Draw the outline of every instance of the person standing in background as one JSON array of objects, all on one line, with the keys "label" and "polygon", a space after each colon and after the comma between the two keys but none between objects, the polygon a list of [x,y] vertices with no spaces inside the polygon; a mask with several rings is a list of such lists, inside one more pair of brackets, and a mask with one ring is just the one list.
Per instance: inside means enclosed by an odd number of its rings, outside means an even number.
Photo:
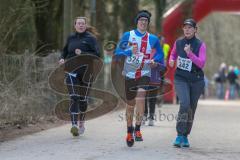
[{"label": "person standing in background", "polygon": [[234,68],[233,66],[229,66],[229,69],[227,77],[228,82],[229,86],[229,99],[235,99],[237,91],[237,80],[238,78],[235,72],[234,73]]},{"label": "person standing in background", "polygon": [[[154,121],[156,116],[155,115],[155,110],[157,102],[157,93],[157,89],[156,91],[148,92],[148,93],[145,100],[145,108],[144,115],[142,123],[144,125],[147,120],[148,120],[148,125],[150,126],[154,126]],[[164,55],[164,63],[166,64],[168,56],[170,50],[170,46],[164,41],[166,39],[161,35],[159,33],[158,37],[160,42],[160,47],[161,45]],[[164,83],[164,75],[159,75],[161,78],[161,84],[160,86],[162,87]],[[159,99],[161,98],[161,102],[162,101],[162,97],[160,97],[158,97]]]},{"label": "person standing in background", "polygon": [[226,70],[227,72],[227,67],[225,63],[221,63],[221,64],[218,71],[215,75],[214,77],[216,84],[216,94],[218,99],[224,99],[225,95],[225,88],[226,88],[225,84],[227,79],[227,75]]}]

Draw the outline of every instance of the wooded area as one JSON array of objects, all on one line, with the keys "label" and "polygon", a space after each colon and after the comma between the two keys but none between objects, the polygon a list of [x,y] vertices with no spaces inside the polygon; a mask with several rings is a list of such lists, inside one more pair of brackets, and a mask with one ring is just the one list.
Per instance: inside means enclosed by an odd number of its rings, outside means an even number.
[{"label": "wooded area", "polygon": [[161,18],[166,4],[166,0],[98,0],[20,0],[1,0],[0,11],[0,20],[1,18],[0,27],[1,31],[0,36],[0,54],[22,54],[27,49],[32,52],[36,51],[39,55],[43,55],[47,54],[53,50],[61,50],[62,47],[67,35],[73,30],[73,21],[76,16],[85,16],[89,18],[89,23],[96,28],[100,34],[99,40],[101,44],[108,40],[117,41],[120,34],[124,31],[135,28],[134,19],[140,7],[143,8],[142,3],[145,9],[152,6],[155,6],[155,11],[153,11],[157,18],[152,24],[157,32],[161,31]]},{"label": "wooded area", "polygon": [[[41,120],[52,119],[54,114],[54,108],[59,97],[48,87],[48,77],[50,72],[58,66],[57,62],[67,36],[73,31],[73,21],[76,16],[84,16],[88,17],[89,22],[92,26],[96,27],[101,36],[97,38],[102,47],[106,41],[118,41],[120,35],[125,31],[135,28],[134,19],[139,9],[157,8],[151,12],[159,16],[150,25],[157,25],[158,31],[161,31],[161,17],[167,0],[75,0],[0,0],[0,83],[0,98],[1,102],[0,109],[0,127],[10,124],[10,125],[34,123]],[[155,11],[161,9],[162,11]]]},{"label": "wooded area", "polygon": [[[134,19],[138,10],[145,9],[150,10],[153,16],[150,26],[151,32],[156,34],[162,31],[161,25],[162,15],[169,7],[174,5],[179,0],[0,0],[0,99],[1,103],[0,108],[0,127],[6,124],[27,123],[37,121],[43,119],[54,114],[54,106],[58,99],[55,93],[49,89],[48,82],[48,77],[50,72],[58,66],[57,62],[65,40],[68,34],[73,31],[73,21],[76,16],[85,16],[89,18],[89,24],[96,27],[101,36],[98,39],[101,45],[108,41],[113,41],[117,42],[123,32],[135,28]],[[206,64],[205,71],[209,79],[218,68],[220,63],[224,61],[228,64],[240,65],[239,52],[239,38],[238,34],[239,30],[240,16],[235,14],[233,15],[222,13],[215,13],[206,18],[198,24],[199,36],[206,42],[208,59]]]}]

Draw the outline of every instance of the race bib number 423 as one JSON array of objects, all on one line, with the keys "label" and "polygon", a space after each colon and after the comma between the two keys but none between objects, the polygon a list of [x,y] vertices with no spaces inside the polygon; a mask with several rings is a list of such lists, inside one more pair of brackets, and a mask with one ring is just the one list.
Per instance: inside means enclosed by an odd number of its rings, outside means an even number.
[{"label": "race bib number 423", "polygon": [[178,55],[177,66],[178,68],[184,70],[189,71],[190,72],[192,68],[192,61],[191,60],[187,58],[183,58],[179,56]]}]

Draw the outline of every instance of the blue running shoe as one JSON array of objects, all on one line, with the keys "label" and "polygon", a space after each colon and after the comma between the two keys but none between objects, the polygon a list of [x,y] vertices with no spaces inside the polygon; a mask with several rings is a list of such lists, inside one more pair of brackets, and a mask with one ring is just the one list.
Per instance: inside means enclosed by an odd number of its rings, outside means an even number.
[{"label": "blue running shoe", "polygon": [[174,143],[172,144],[176,147],[179,147],[180,148],[183,142],[183,136],[177,136]]},{"label": "blue running shoe", "polygon": [[187,137],[185,136],[183,136],[183,137],[182,147],[190,147],[190,145]]}]

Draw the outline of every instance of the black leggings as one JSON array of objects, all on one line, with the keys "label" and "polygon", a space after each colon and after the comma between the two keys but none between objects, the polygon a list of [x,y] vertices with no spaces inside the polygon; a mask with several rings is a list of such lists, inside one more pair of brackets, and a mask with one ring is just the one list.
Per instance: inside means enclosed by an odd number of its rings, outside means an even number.
[{"label": "black leggings", "polygon": [[70,114],[72,123],[72,125],[77,125],[78,120],[78,116],[79,114],[79,119],[80,121],[84,121],[85,117],[85,113],[83,113],[87,110],[88,100],[88,96],[89,90],[91,86],[91,82],[84,82],[83,79],[83,74],[66,73],[66,82],[70,98],[71,98],[71,101],[69,109]]},{"label": "black leggings", "polygon": [[153,120],[155,116],[155,110],[157,98],[157,90],[155,91],[148,92],[148,93],[146,97],[150,97],[148,98],[146,98],[145,101],[145,107],[144,116],[148,117],[148,112],[149,114],[149,119],[152,119]]}]

